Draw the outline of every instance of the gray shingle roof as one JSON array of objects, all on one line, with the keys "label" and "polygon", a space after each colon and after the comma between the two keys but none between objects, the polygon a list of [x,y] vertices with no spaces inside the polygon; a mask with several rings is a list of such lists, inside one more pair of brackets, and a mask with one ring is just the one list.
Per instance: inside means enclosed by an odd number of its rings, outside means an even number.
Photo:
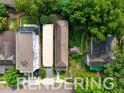
[{"label": "gray shingle roof", "polygon": [[12,0],[0,0],[0,2],[8,6],[13,6]]},{"label": "gray shingle roof", "polygon": [[113,44],[112,46],[113,43],[112,42],[116,39],[114,37],[110,36],[108,36],[106,40],[100,43],[98,43],[92,42],[92,47],[90,48],[92,48],[88,54],[89,58],[89,60],[88,65],[91,66],[102,66],[110,60],[111,60],[113,56],[112,52],[112,48]]},{"label": "gray shingle roof", "polygon": [[39,28],[31,27],[21,27],[17,30],[20,32],[35,32],[38,36],[39,32]]}]

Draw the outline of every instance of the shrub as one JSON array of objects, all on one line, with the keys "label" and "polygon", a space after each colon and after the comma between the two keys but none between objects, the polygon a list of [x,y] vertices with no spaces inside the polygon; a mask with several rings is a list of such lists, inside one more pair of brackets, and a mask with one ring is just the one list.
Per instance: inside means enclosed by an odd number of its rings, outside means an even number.
[{"label": "shrub", "polygon": [[40,23],[43,24],[47,24],[48,22],[48,17],[46,15],[42,15],[40,18]]},{"label": "shrub", "polygon": [[49,22],[51,23],[55,23],[57,19],[56,15],[54,14],[50,14],[49,17]]},{"label": "shrub", "polygon": [[42,79],[46,77],[46,72],[45,68],[40,68],[39,73],[40,78]]},{"label": "shrub", "polygon": [[16,86],[17,84],[17,79],[20,75],[19,71],[17,71],[15,67],[10,67],[6,72],[4,76],[5,80],[6,81],[8,86]]}]

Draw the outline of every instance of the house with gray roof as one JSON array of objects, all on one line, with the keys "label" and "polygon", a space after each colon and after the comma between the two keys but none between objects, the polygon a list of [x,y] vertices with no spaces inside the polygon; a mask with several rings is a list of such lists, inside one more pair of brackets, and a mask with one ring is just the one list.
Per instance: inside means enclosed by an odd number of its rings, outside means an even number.
[{"label": "house with gray roof", "polygon": [[99,43],[93,41],[91,37],[91,41],[89,45],[90,46],[90,50],[89,50],[87,55],[86,58],[86,64],[89,66],[90,70],[101,71],[104,69],[103,66],[104,65],[110,61],[112,59],[114,59],[113,53],[112,52],[114,48],[116,45],[116,41],[117,41],[115,37],[109,35],[106,39],[106,40]]},{"label": "house with gray roof", "polygon": [[19,27],[19,31],[16,35],[16,69],[17,69],[22,73],[32,73],[38,69],[39,69],[41,65],[39,64],[41,63],[40,60],[40,38],[38,33],[35,32],[38,31],[37,28],[33,27],[21,27],[20,29]]},{"label": "house with gray roof", "polygon": [[0,2],[4,4],[6,6],[10,7],[14,7],[12,0],[0,0]]},{"label": "house with gray roof", "polygon": [[11,66],[15,64],[15,40],[16,42],[15,37],[15,32],[11,31],[3,31],[5,32],[1,32],[0,35],[0,73],[3,73],[1,74],[5,73],[6,69],[7,69]]},{"label": "house with gray roof", "polygon": [[64,70],[64,71],[68,69],[68,22],[64,20],[60,20],[56,22],[55,27],[55,63],[56,71],[60,71]]}]

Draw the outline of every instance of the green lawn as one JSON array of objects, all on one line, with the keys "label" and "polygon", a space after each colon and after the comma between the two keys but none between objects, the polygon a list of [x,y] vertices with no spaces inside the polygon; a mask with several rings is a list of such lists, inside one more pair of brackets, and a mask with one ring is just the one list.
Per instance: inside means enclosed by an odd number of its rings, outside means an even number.
[{"label": "green lawn", "polygon": [[36,19],[28,17],[21,17],[20,20],[20,26],[24,26],[24,24],[36,24]]}]

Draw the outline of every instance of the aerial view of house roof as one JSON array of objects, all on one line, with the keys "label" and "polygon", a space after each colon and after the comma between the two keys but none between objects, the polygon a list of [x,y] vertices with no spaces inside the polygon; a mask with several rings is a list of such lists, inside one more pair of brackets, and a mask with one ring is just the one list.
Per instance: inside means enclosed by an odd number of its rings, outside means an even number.
[{"label": "aerial view of house roof", "polygon": [[6,32],[1,32],[0,37],[0,60],[14,60],[15,58],[15,32],[9,31],[4,31]]},{"label": "aerial view of house roof", "polygon": [[33,63],[32,65],[33,61],[33,57],[32,59],[33,55],[33,50],[32,52],[33,48],[32,46],[33,44],[32,43],[33,39],[32,41],[33,37],[32,32],[28,33],[17,33],[16,38],[16,66],[18,70],[19,68],[20,72],[26,72],[27,71],[32,72],[33,68]]},{"label": "aerial view of house roof", "polygon": [[0,93],[124,93],[124,0],[0,0]]},{"label": "aerial view of house roof", "polygon": [[0,32],[0,73],[3,74],[5,73],[6,69],[8,69],[8,68],[16,63],[15,60],[15,40],[16,42],[15,37],[15,32],[9,31],[3,31],[5,32]]},{"label": "aerial view of house roof", "polygon": [[89,52],[87,57],[88,57],[87,61],[87,65],[89,66],[93,66],[91,67],[96,66],[102,66],[109,62],[112,58],[113,60],[112,48],[113,50],[116,44],[116,38],[112,37],[113,36],[108,36],[106,40],[102,42],[98,43],[91,41],[90,51]]},{"label": "aerial view of house roof", "polygon": [[68,65],[68,22],[63,20],[59,21],[57,21],[55,27],[55,64],[58,69],[60,68],[61,70],[61,68],[65,68],[65,70]]}]

